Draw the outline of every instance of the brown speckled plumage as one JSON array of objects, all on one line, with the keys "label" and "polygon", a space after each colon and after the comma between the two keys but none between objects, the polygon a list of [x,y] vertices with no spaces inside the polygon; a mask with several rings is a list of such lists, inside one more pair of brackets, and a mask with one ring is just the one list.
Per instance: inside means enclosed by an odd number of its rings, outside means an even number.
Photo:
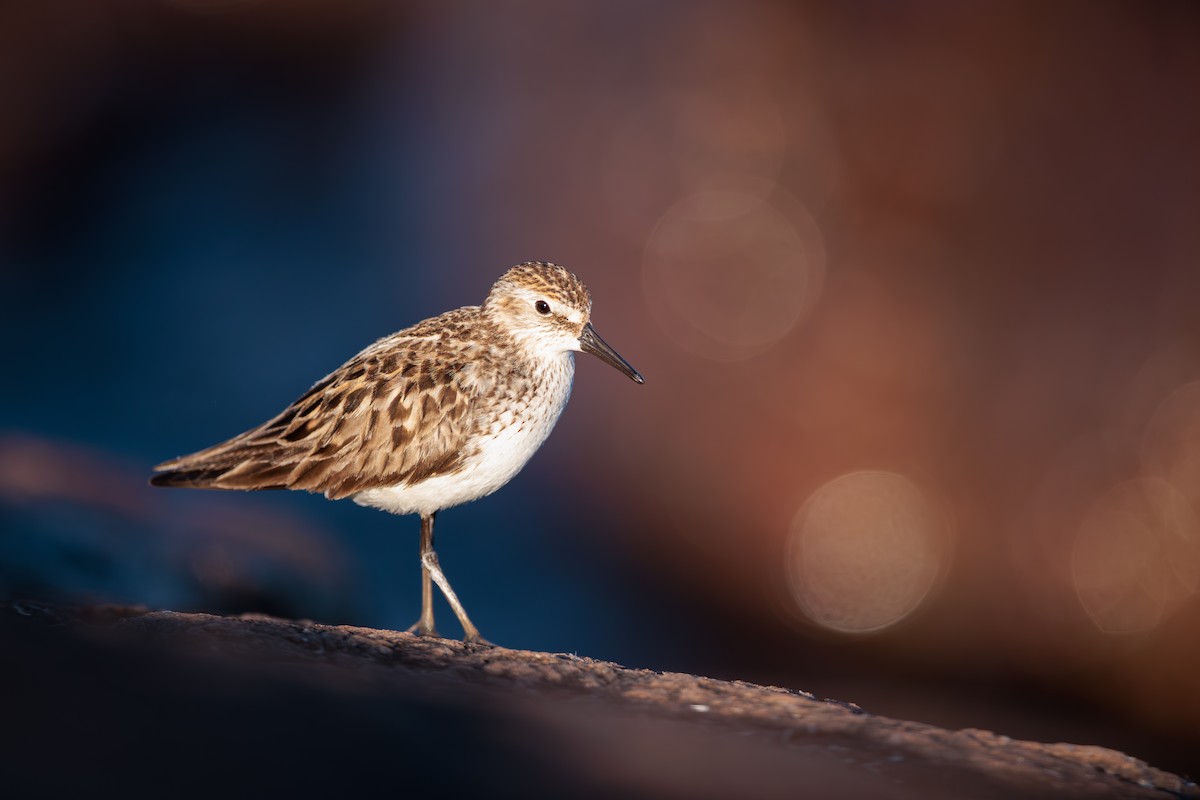
[{"label": "brown speckled plumage", "polygon": [[591,300],[583,284],[563,268],[543,262],[530,262],[511,269],[496,285],[483,306],[470,306],[443,313],[377,341],[322,380],[270,421],[220,444],[158,465],[154,485],[243,490],[301,489],[340,499],[367,489],[415,483],[433,476],[455,473],[470,459],[492,420],[483,410],[506,404],[526,404],[539,391],[540,377],[536,364],[522,354],[519,341],[500,327],[485,310],[489,304],[509,302],[505,289],[516,284],[560,299],[577,307],[590,310]]},{"label": "brown speckled plumage", "polygon": [[170,471],[154,477],[155,484],[198,486],[228,489],[301,489],[323,493],[335,500],[366,489],[412,482],[459,469],[467,454],[463,448],[480,430],[485,421],[471,410],[494,400],[501,380],[516,382],[518,392],[533,392],[532,379],[512,367],[512,343],[493,329],[475,306],[440,315],[378,341],[318,383],[275,418],[235,438],[192,455],[162,463],[157,469]]},{"label": "brown speckled plumage", "polygon": [[494,285],[482,305],[465,307],[433,317],[376,342],[319,382],[274,418],[224,443],[157,465],[153,485],[237,490],[300,489],[404,514],[417,512],[422,516],[423,611],[418,633],[433,633],[430,577],[439,584],[462,621],[468,640],[482,641],[440,571],[432,547],[433,516],[439,510],[484,496],[510,481],[549,434],[570,394],[574,350],[590,351],[640,383],[642,378],[598,337],[590,324],[591,298],[581,281],[562,267],[544,262],[529,262],[510,269]]}]

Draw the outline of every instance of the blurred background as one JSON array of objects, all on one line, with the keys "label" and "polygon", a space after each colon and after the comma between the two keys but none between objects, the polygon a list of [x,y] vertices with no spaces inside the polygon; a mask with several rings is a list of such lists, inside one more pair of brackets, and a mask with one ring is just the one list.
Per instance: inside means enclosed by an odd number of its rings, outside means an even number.
[{"label": "blurred background", "polygon": [[[590,285],[597,330],[648,378],[640,388],[591,357],[579,357],[574,396],[555,433],[518,479],[496,495],[439,516],[440,559],[482,632],[496,643],[801,688],[892,716],[1035,739],[1109,745],[1174,771],[1200,774],[1200,233],[1200,8],[1191,2],[395,3],[384,0],[47,0],[0,5],[0,339],[6,376],[0,398],[0,592],[231,613],[254,612],[403,629],[419,614],[418,522],[311,495],[152,491],[150,466],[254,427],[374,339],[454,306],[479,303],[504,269],[525,259],[563,262]],[[460,635],[443,604],[441,633]]]}]

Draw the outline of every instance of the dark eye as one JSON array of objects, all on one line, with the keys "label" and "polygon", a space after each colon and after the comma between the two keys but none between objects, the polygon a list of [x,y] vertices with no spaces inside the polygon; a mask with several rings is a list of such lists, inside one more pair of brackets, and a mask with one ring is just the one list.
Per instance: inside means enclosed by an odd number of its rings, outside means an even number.
[{"label": "dark eye", "polygon": [[544,315],[548,315],[551,309],[549,305],[546,301],[542,300],[538,300],[535,304],[535,308],[538,313]]}]

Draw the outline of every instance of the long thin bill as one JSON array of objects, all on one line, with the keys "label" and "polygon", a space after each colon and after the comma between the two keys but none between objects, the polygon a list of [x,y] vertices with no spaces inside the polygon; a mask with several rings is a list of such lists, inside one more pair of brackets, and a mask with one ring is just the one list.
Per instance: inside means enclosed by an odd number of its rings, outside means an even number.
[{"label": "long thin bill", "polygon": [[579,339],[582,350],[596,356],[606,363],[620,371],[639,384],[645,383],[643,377],[599,336],[589,322],[584,327]]}]

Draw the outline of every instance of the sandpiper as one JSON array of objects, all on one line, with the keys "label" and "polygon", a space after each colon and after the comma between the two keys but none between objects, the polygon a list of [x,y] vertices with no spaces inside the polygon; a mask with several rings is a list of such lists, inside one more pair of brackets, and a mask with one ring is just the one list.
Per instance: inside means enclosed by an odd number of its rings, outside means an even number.
[{"label": "sandpiper", "polygon": [[434,546],[433,525],[436,512],[491,494],[511,480],[546,439],[568,401],[574,373],[573,351],[590,352],[640,384],[644,378],[596,334],[590,322],[591,298],[584,284],[564,267],[546,262],[526,262],[507,271],[493,286],[482,305],[454,309],[378,340],[323,379],[274,418],[238,436],[204,450],[158,464],[152,485],[234,490],[301,489],[399,514],[421,515],[422,612],[410,631],[435,637],[431,580],[439,586],[463,626],[465,641],[485,643],[440,568]]}]

